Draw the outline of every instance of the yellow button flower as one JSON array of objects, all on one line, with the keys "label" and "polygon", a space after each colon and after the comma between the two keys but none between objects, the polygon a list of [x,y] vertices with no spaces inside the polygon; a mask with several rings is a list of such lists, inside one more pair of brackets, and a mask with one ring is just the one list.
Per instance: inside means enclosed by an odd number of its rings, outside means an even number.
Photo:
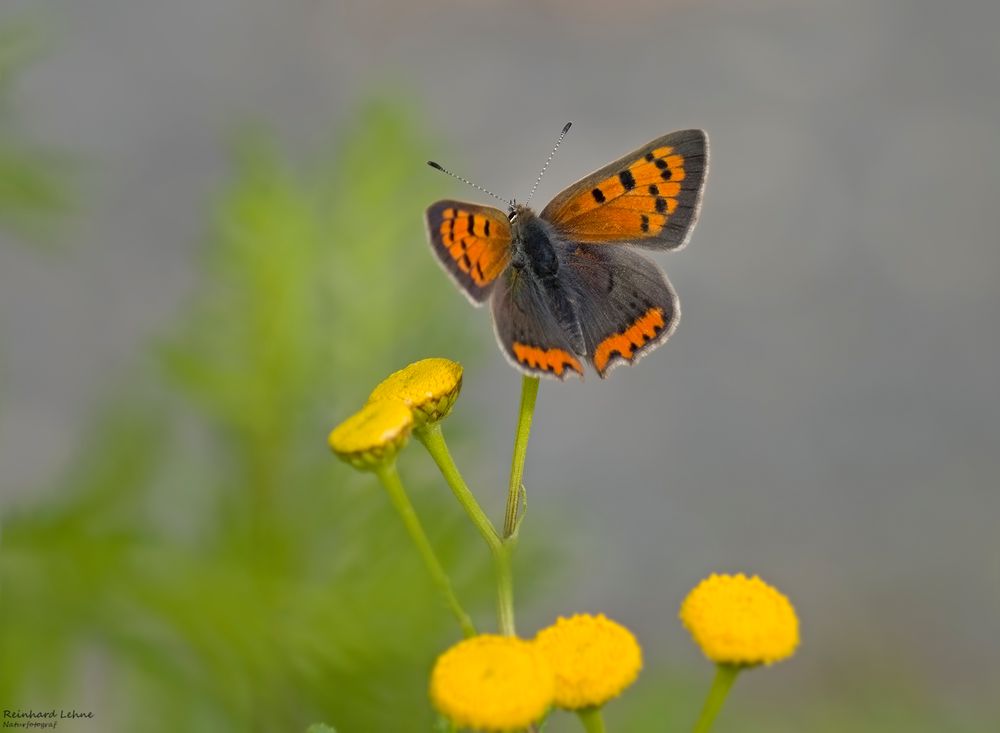
[{"label": "yellow button flower", "polygon": [[557,706],[572,710],[600,706],[618,695],[636,679],[642,666],[642,655],[638,642],[630,631],[602,614],[596,615],[577,614],[569,618],[559,618],[555,624],[538,632],[534,641],[551,665],[556,675],[555,699]]},{"label": "yellow button flower", "polygon": [[360,410],[333,429],[329,436],[329,446],[338,456],[359,470],[372,469],[391,460],[405,444],[413,427],[413,416],[405,405],[395,402],[368,403]]},{"label": "yellow button flower", "polygon": [[681,621],[708,658],[716,663],[746,666],[773,663],[791,656],[799,642],[798,620],[794,609],[786,596],[756,576],[713,574],[694,588],[683,602],[680,612]]},{"label": "yellow button flower", "polygon": [[492,732],[521,730],[540,719],[553,703],[554,679],[552,671],[545,659],[532,643],[514,637],[484,634],[460,642],[438,657],[431,675],[430,695],[435,708],[457,726]]},{"label": "yellow button flower", "polygon": [[463,372],[460,364],[444,358],[428,358],[413,363],[387,377],[371,393],[368,401],[400,401],[414,411],[415,427],[439,421],[449,414],[460,392]]}]

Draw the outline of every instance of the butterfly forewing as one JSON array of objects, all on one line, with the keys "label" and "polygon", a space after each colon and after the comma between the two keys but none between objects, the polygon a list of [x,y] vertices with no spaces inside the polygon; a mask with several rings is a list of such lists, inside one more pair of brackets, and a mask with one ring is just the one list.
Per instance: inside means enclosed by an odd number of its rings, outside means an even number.
[{"label": "butterfly forewing", "polygon": [[612,368],[622,363],[633,362],[666,341],[678,324],[680,313],[677,297],[661,269],[644,255],[630,249],[586,244],[561,243],[563,267],[568,270],[567,280],[573,289],[589,360],[603,379]]},{"label": "butterfly forewing", "polygon": [[682,130],[665,135],[573,184],[553,199],[541,213],[566,239],[592,244],[629,243],[653,249],[677,249],[684,245],[697,219],[708,163],[707,137],[702,130]]},{"label": "butterfly forewing", "polygon": [[478,305],[487,299],[495,283],[510,261],[511,229],[506,215],[496,208],[444,199],[427,208],[426,223],[431,247],[443,266],[473,303]]}]

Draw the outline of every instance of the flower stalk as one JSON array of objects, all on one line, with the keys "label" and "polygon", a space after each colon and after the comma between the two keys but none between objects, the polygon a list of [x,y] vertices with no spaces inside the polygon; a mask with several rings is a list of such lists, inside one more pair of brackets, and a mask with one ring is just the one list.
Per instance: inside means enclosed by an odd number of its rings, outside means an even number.
[{"label": "flower stalk", "polygon": [[462,477],[449,451],[439,423],[416,429],[415,434],[435,462],[459,503],[488,546],[494,563],[497,589],[497,609],[498,627],[502,635],[514,636],[513,589],[510,552],[513,546],[503,541]]},{"label": "flower stalk", "polygon": [[503,531],[503,537],[505,541],[514,536],[517,530],[519,518],[519,507],[522,494],[522,482],[527,448],[539,384],[539,377],[523,376],[521,400],[512,458],[512,465],[508,490]]},{"label": "flower stalk", "polygon": [[709,733],[716,718],[721,709],[730,690],[742,666],[731,664],[717,664],[715,676],[698,721],[693,729],[693,733]]},{"label": "flower stalk", "polygon": [[581,723],[586,733],[606,733],[606,729],[602,713],[601,707],[592,707],[576,711],[577,716]]},{"label": "flower stalk", "polygon": [[513,598],[513,582],[511,560],[511,554],[514,546],[505,541],[493,555],[497,586],[497,605],[498,627],[501,634],[508,636],[516,635]]},{"label": "flower stalk", "polygon": [[402,520],[427,569],[459,624],[465,637],[469,638],[475,636],[477,632],[470,618],[457,599],[446,572],[438,559],[403,486],[393,461],[377,466],[374,471],[389,495],[391,502]]},{"label": "flower stalk", "polygon": [[494,554],[501,549],[502,542],[494,526],[479,504],[474,495],[465,482],[453,460],[444,438],[440,423],[434,423],[415,430],[415,436],[424,446],[436,464],[459,503],[490,549]]}]

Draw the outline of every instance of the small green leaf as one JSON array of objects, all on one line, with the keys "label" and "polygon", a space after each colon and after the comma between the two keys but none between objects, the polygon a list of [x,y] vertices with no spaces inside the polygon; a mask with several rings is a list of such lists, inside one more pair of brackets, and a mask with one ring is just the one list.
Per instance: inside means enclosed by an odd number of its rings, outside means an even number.
[{"label": "small green leaf", "polygon": [[306,733],[336,733],[335,729],[323,723],[315,723],[310,725],[306,731]]},{"label": "small green leaf", "polygon": [[524,484],[522,483],[519,491],[521,502],[521,508],[516,517],[512,534],[512,537],[516,539],[518,535],[520,527],[527,513],[527,493]]}]

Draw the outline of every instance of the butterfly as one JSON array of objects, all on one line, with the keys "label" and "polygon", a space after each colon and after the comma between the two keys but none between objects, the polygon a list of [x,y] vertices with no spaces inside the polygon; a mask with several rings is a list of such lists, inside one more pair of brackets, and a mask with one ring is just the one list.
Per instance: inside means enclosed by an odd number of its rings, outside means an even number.
[{"label": "butterfly", "polygon": [[680,315],[678,296],[658,265],[635,249],[676,250],[685,246],[697,221],[708,167],[708,141],[705,131],[693,129],[673,132],[656,139],[574,183],[556,196],[538,215],[526,205],[510,202],[506,213],[496,208],[453,200],[441,200],[427,208],[425,218],[430,246],[444,269],[476,307],[490,301],[495,333],[502,352],[516,368],[528,375],[564,379],[571,374],[584,376],[583,361],[589,362],[603,379],[617,365],[633,363],[666,341],[676,328]]}]

